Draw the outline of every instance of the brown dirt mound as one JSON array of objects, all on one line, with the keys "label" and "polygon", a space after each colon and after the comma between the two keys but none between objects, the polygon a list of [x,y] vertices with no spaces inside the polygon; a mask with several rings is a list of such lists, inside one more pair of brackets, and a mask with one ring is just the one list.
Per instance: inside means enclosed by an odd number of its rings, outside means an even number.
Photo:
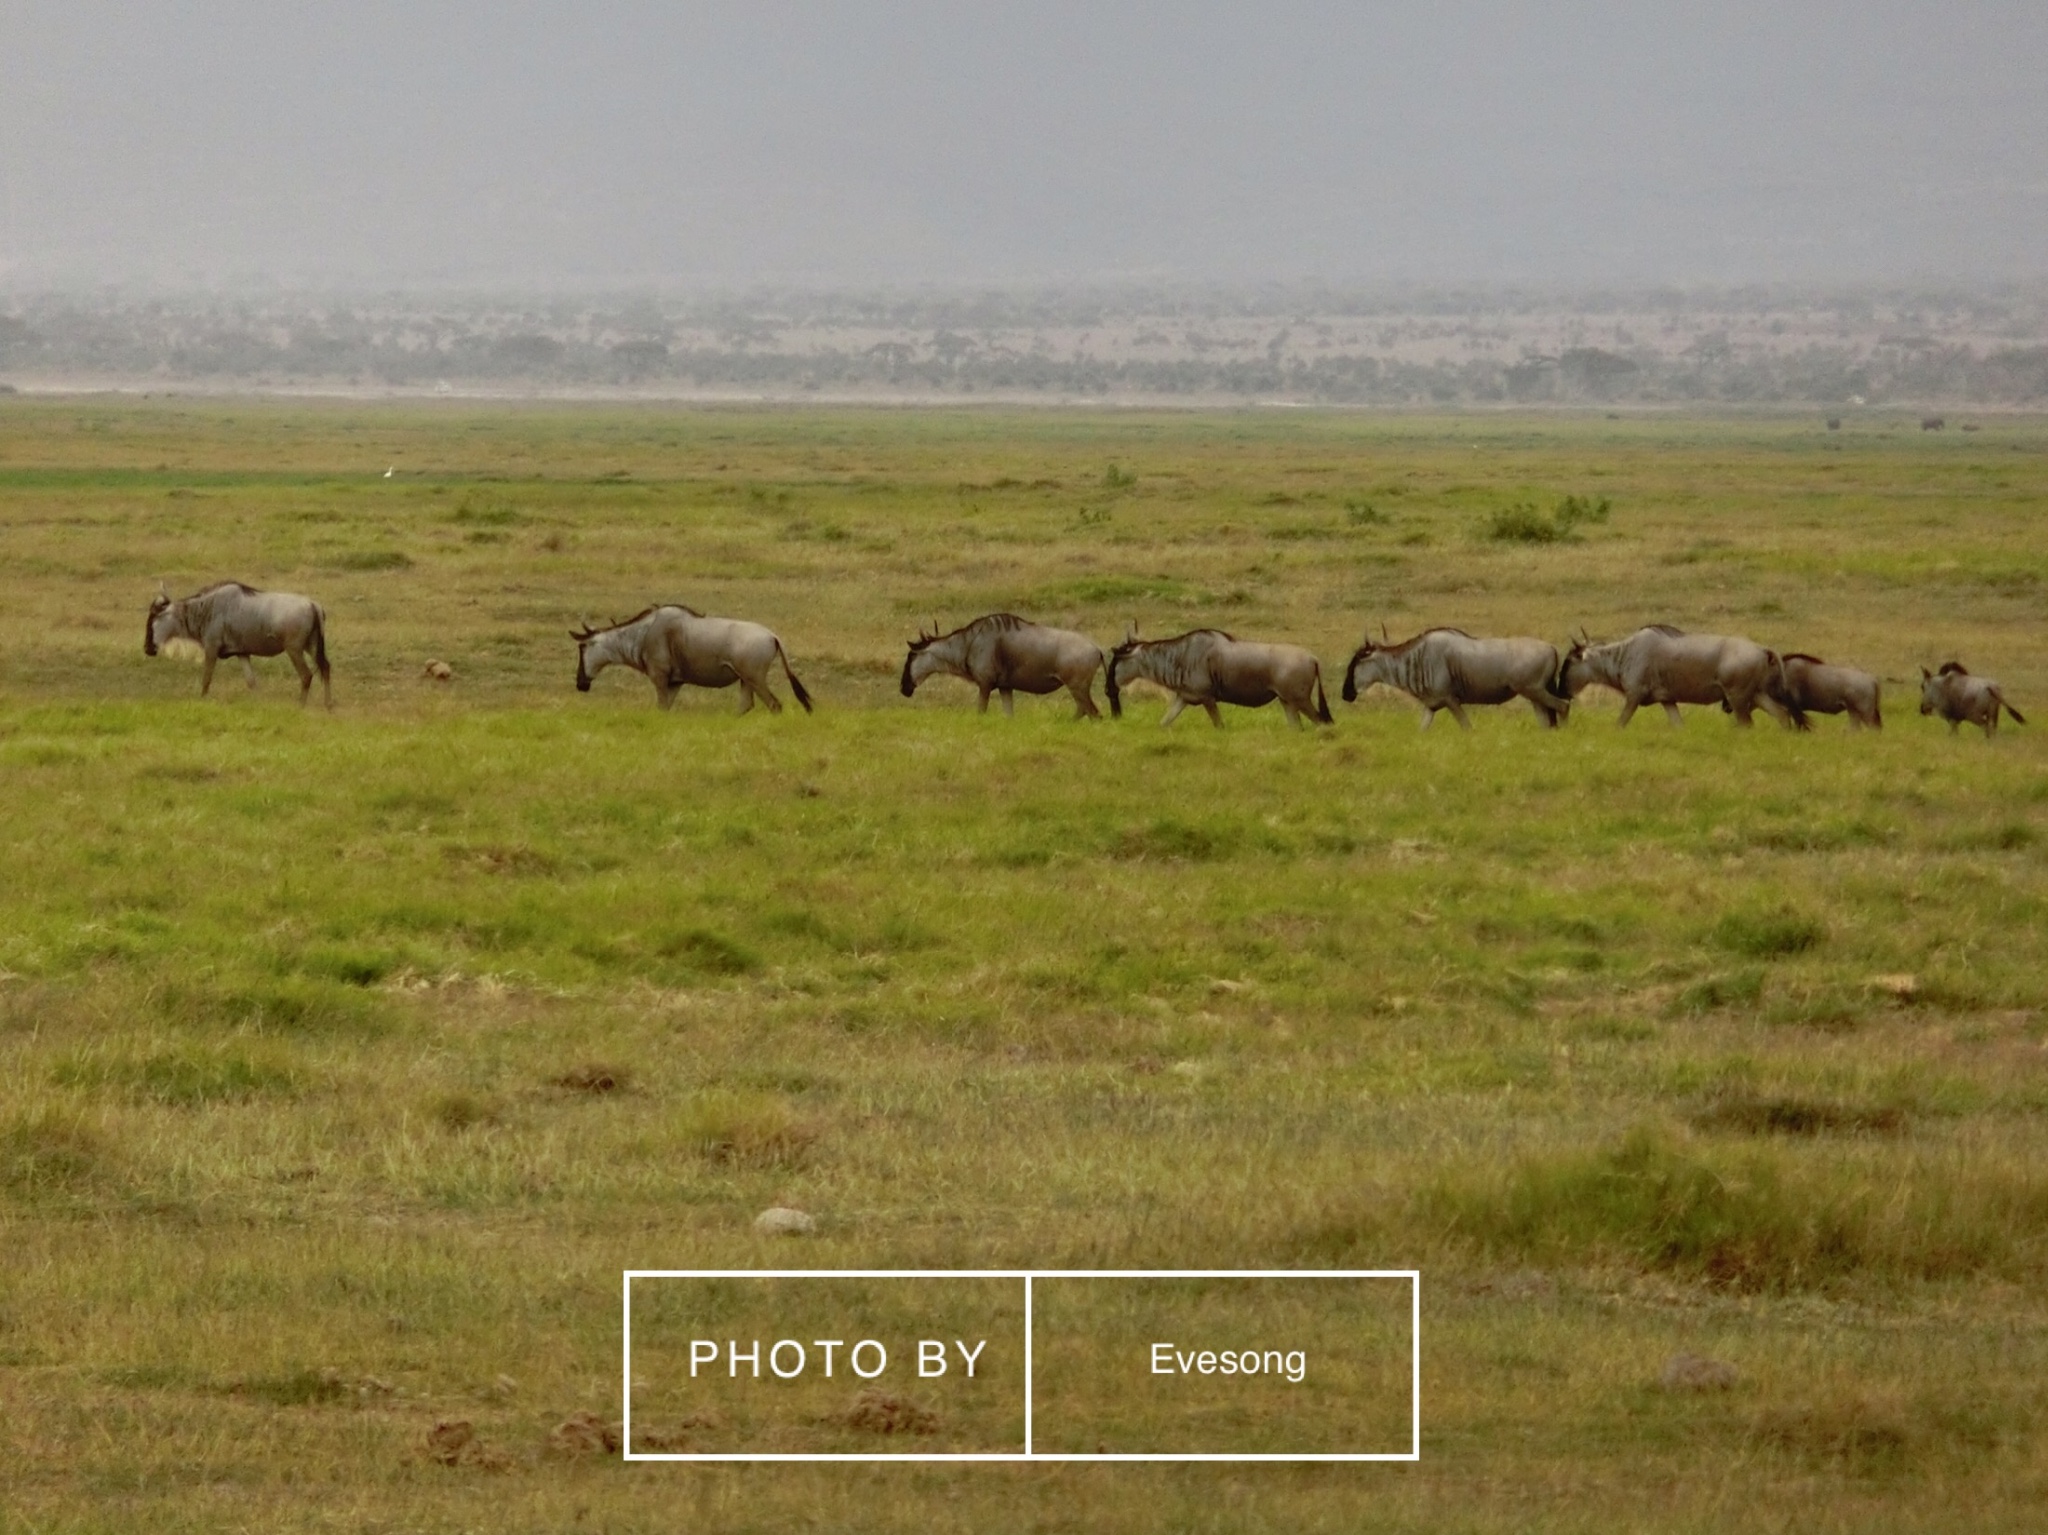
[{"label": "brown dirt mound", "polygon": [[622,1442],[619,1425],[607,1421],[592,1413],[580,1412],[567,1417],[550,1433],[547,1446],[552,1453],[574,1456],[608,1456],[620,1454]]},{"label": "brown dirt mound", "polygon": [[510,1457],[487,1446],[477,1435],[472,1423],[467,1420],[441,1420],[429,1430],[425,1439],[425,1452],[428,1458],[444,1466],[468,1466],[492,1470],[503,1469],[511,1464]]},{"label": "brown dirt mound", "polygon": [[937,1432],[938,1419],[936,1414],[906,1398],[876,1390],[864,1390],[857,1396],[843,1419],[847,1427],[860,1431],[887,1435],[905,1433],[928,1435]]},{"label": "brown dirt mound", "polygon": [[624,1068],[595,1063],[580,1066],[556,1078],[555,1085],[569,1090],[600,1095],[622,1090],[629,1084],[631,1073]]}]

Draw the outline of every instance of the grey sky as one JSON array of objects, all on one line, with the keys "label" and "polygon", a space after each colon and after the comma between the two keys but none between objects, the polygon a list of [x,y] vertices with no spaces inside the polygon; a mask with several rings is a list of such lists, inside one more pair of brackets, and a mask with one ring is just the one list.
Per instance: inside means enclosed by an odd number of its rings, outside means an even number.
[{"label": "grey sky", "polygon": [[232,0],[7,0],[0,7],[0,261],[16,283],[139,279],[175,284],[267,275],[288,283],[993,282],[1100,278],[1631,281],[2040,277],[2048,270],[2048,7],[2036,3],[1509,3],[1184,5],[819,3],[236,3]]}]

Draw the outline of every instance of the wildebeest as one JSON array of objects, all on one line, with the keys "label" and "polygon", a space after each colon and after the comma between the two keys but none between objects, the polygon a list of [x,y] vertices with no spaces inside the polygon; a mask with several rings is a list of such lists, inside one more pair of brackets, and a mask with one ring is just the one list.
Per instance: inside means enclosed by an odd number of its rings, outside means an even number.
[{"label": "wildebeest", "polygon": [[1830,664],[1807,653],[1783,653],[1779,658],[1781,666],[1767,684],[1767,695],[1782,705],[1790,719],[1786,722],[1801,730],[1810,730],[1809,714],[1847,714],[1851,728],[1881,729],[1880,684],[1876,677],[1858,669]]},{"label": "wildebeest", "polygon": [[1598,683],[1620,690],[1625,700],[1617,722],[1624,727],[1644,703],[1660,703],[1673,724],[1682,723],[1678,703],[1725,704],[1741,726],[1751,725],[1754,708],[1761,706],[1781,720],[1788,718],[1784,708],[1768,691],[1772,678],[1782,670],[1778,655],[1746,638],[1686,633],[1668,625],[1649,625],[1624,640],[1598,645],[1575,640],[1561,666],[1552,691],[1572,700],[1589,684]]},{"label": "wildebeest", "polygon": [[1100,718],[1100,712],[1092,698],[1093,675],[1105,664],[1105,653],[1091,638],[1073,631],[1041,625],[1008,613],[987,614],[949,633],[922,632],[908,646],[900,684],[903,697],[913,697],[919,683],[941,672],[973,682],[979,690],[978,711],[986,713],[991,693],[999,693],[1006,716],[1014,713],[1014,692],[1043,695],[1065,687],[1075,700],[1077,718]]},{"label": "wildebeest", "polygon": [[1345,702],[1354,702],[1362,690],[1378,682],[1407,692],[1424,706],[1423,727],[1427,728],[1440,710],[1449,709],[1462,728],[1471,729],[1464,704],[1503,704],[1518,696],[1526,698],[1546,727],[1556,727],[1569,712],[1569,700],[1552,693],[1551,684],[1561,665],[1555,646],[1534,638],[1479,638],[1453,627],[1436,627],[1398,644],[1375,644],[1368,634],[1348,665],[1340,694]]},{"label": "wildebeest", "polygon": [[1299,730],[1303,714],[1323,724],[1332,723],[1317,658],[1301,646],[1241,641],[1221,630],[1200,629],[1157,641],[1141,641],[1133,624],[1126,638],[1111,654],[1105,686],[1115,715],[1121,716],[1121,688],[1129,680],[1149,680],[1175,695],[1161,724],[1170,725],[1190,703],[1202,705],[1213,725],[1221,726],[1219,703],[1256,708],[1279,699],[1290,724]]},{"label": "wildebeest", "polygon": [[722,688],[738,682],[742,688],[738,714],[748,713],[757,697],[778,715],[784,707],[768,683],[773,664],[779,660],[798,704],[811,713],[812,700],[791,668],[781,639],[765,626],[743,620],[709,617],[679,603],[653,607],[602,630],[589,626],[569,632],[578,643],[577,690],[589,692],[595,675],[611,664],[623,664],[649,677],[661,709],[670,709],[682,685]]},{"label": "wildebeest", "polygon": [[1996,732],[2001,708],[2017,723],[2026,724],[2025,718],[2004,699],[1999,683],[1989,679],[1971,675],[1960,662],[1950,661],[1942,665],[1938,673],[1931,673],[1923,666],[1920,712],[1923,716],[1937,714],[1949,722],[1953,735],[1964,722],[1979,724],[1987,738]]},{"label": "wildebeest", "polygon": [[1941,431],[1945,429],[1945,418],[1938,416],[1929,416],[1923,418],[1920,423],[1921,431]]},{"label": "wildebeest", "polygon": [[[184,599],[172,599],[163,583],[150,606],[146,623],[144,654],[154,658],[165,646],[197,645],[203,658],[202,697],[208,693],[218,659],[242,659],[250,688],[257,684],[251,657],[285,654],[300,677],[302,705],[307,699],[316,667],[327,707],[332,707],[331,674],[324,638],[324,608],[309,598],[292,593],[259,591],[235,581],[214,584]],[[304,658],[310,651],[313,667]]]}]

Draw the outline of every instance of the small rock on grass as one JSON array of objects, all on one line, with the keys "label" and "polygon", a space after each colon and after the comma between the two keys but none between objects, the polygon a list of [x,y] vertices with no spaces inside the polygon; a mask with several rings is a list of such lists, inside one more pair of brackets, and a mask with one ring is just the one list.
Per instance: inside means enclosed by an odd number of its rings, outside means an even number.
[{"label": "small rock on grass", "polygon": [[1659,1383],[1665,1390],[1701,1392],[1731,1389],[1740,1379],[1738,1370],[1730,1363],[1682,1351],[1667,1360],[1660,1374]]},{"label": "small rock on grass", "polygon": [[769,1236],[795,1236],[811,1234],[816,1230],[816,1221],[814,1217],[798,1209],[777,1206],[763,1211],[755,1219],[753,1225],[757,1233]]}]

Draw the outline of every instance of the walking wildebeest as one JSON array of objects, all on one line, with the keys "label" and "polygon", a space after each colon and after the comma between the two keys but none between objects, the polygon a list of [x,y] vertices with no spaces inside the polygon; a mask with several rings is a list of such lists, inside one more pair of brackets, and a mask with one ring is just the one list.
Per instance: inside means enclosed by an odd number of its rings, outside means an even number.
[{"label": "walking wildebeest", "polygon": [[1106,663],[1105,653],[1093,640],[1077,632],[1041,625],[1007,613],[985,615],[945,635],[924,631],[908,645],[900,686],[903,697],[913,697],[919,683],[940,672],[972,681],[979,690],[978,711],[986,713],[991,693],[1000,693],[1005,715],[1014,715],[1014,692],[1045,695],[1066,687],[1076,702],[1076,718],[1100,718],[1091,694],[1095,672]]},{"label": "walking wildebeest", "polygon": [[1937,714],[1950,724],[1952,734],[1957,732],[1961,723],[1976,723],[1982,728],[1987,739],[1997,731],[2001,707],[2018,724],[2026,724],[2024,717],[2006,701],[1999,684],[1992,680],[1971,675],[1960,662],[1950,661],[1942,665],[1938,673],[1931,673],[1923,666],[1920,712],[1923,716]]},{"label": "walking wildebeest", "polygon": [[1316,657],[1303,648],[1288,644],[1246,642],[1218,629],[1199,629],[1165,640],[1141,641],[1133,624],[1125,641],[1111,653],[1106,684],[1113,714],[1121,716],[1121,689],[1126,680],[1148,680],[1172,692],[1174,701],[1160,723],[1170,725],[1190,703],[1202,705],[1213,725],[1222,726],[1218,703],[1257,708],[1279,699],[1289,723],[1299,730],[1304,713],[1321,724],[1332,723]]},{"label": "walking wildebeest", "polygon": [[646,608],[634,617],[600,630],[589,626],[569,632],[578,643],[577,689],[589,692],[595,675],[611,664],[625,664],[649,678],[661,709],[671,709],[678,690],[685,685],[715,688],[741,684],[740,716],[750,711],[757,697],[778,715],[784,706],[768,684],[772,665],[779,659],[797,702],[809,713],[813,702],[791,668],[779,637],[762,625],[742,620],[709,617],[680,604]]},{"label": "walking wildebeest", "polygon": [[163,583],[147,612],[144,653],[154,658],[163,647],[197,646],[203,656],[202,697],[208,694],[218,659],[242,659],[249,687],[257,685],[251,657],[285,654],[300,677],[302,705],[308,697],[314,673],[303,658],[309,650],[322,683],[325,704],[332,708],[331,675],[324,639],[324,610],[318,603],[298,594],[259,591],[235,581],[217,583],[183,599],[172,599]]},{"label": "walking wildebeest", "polygon": [[1847,714],[1852,729],[1882,729],[1879,679],[1865,671],[1831,664],[1807,653],[1786,653],[1779,656],[1781,667],[1767,684],[1767,694],[1786,710],[1789,724],[1803,731],[1811,729],[1808,714]]},{"label": "walking wildebeest", "polygon": [[1588,685],[1598,683],[1620,691],[1625,699],[1617,723],[1624,727],[1644,703],[1660,703],[1674,725],[1683,722],[1677,704],[1726,704],[1738,725],[1748,727],[1758,705],[1782,720],[1789,716],[1767,689],[1782,665],[1775,653],[1743,637],[1691,634],[1662,624],[1647,626],[1623,641],[1594,645],[1581,638],[1573,643],[1561,666],[1552,691],[1572,700]]},{"label": "walking wildebeest", "polygon": [[1428,629],[1399,644],[1375,644],[1368,635],[1347,666],[1341,697],[1353,703],[1364,689],[1378,682],[1408,693],[1424,706],[1422,725],[1426,730],[1440,710],[1448,709],[1463,729],[1471,729],[1464,704],[1503,704],[1518,696],[1526,698],[1546,727],[1555,728],[1569,712],[1569,700],[1553,694],[1550,686],[1561,665],[1555,646],[1534,638],[1478,638],[1453,627]]}]

